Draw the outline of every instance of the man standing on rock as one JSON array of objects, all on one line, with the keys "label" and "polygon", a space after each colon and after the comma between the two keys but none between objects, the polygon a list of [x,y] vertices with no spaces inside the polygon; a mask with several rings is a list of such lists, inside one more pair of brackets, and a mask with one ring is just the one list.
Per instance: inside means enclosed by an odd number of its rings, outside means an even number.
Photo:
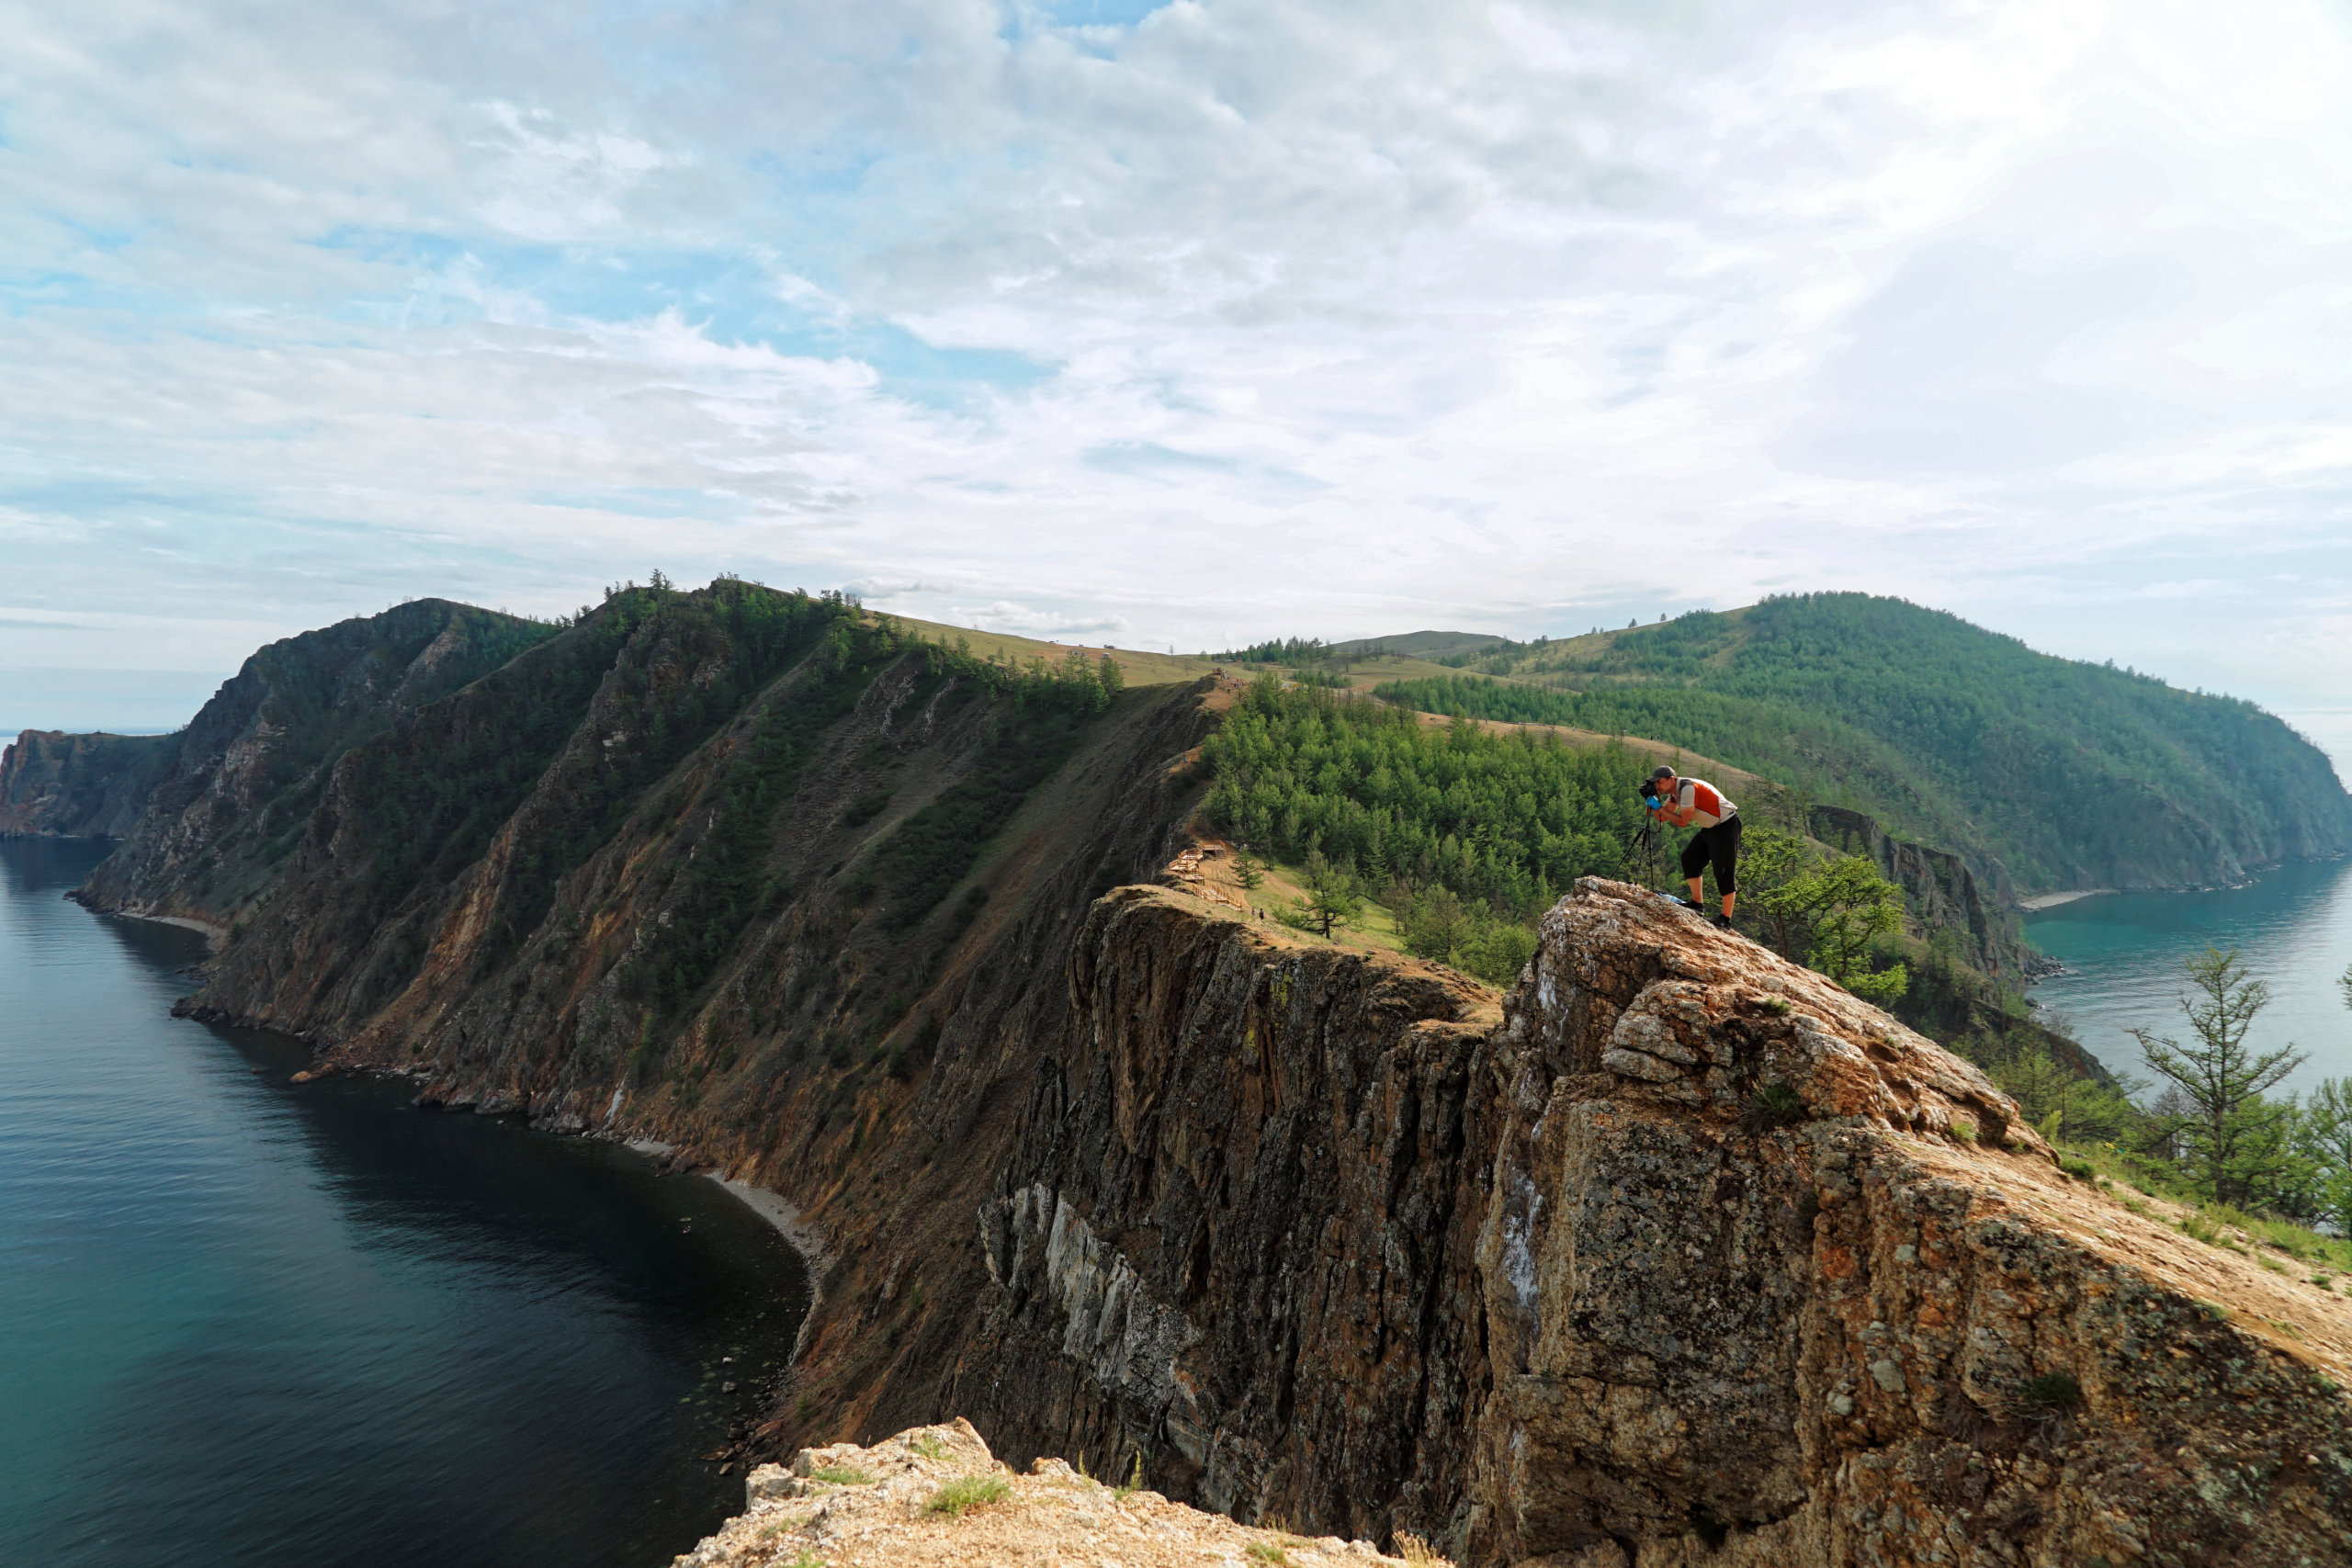
[{"label": "man standing on rock", "polygon": [[1736,899],[1736,869],[1741,827],[1736,807],[1710,784],[1694,778],[1679,778],[1670,767],[1656,768],[1645,792],[1650,815],[1674,827],[1695,826],[1698,829],[1680,855],[1680,868],[1689,884],[1690,908],[1702,910],[1703,877],[1709,864],[1713,864],[1722,898],[1721,912],[1713,919],[1716,926],[1730,929]]}]

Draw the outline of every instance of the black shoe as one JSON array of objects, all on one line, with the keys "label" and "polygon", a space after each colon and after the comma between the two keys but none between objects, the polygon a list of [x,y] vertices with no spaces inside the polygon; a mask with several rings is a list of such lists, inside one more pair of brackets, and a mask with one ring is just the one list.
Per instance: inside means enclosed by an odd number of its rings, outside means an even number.
[{"label": "black shoe", "polygon": [[1718,913],[1713,917],[1713,923],[1720,929],[1728,931],[1733,929],[1733,922],[1730,917]]},{"label": "black shoe", "polygon": [[1667,895],[1672,902],[1687,909],[1696,912],[1704,912],[1704,905],[1679,896]]}]

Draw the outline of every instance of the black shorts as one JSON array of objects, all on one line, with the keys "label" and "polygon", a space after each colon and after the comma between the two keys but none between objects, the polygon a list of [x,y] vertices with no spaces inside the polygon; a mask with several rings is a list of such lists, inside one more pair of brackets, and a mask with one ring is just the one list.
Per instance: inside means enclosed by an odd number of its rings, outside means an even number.
[{"label": "black shorts", "polygon": [[1688,843],[1680,857],[1681,871],[1686,879],[1701,877],[1710,863],[1713,865],[1718,892],[1728,895],[1736,891],[1736,869],[1742,820],[1736,815],[1711,828],[1700,829]]}]

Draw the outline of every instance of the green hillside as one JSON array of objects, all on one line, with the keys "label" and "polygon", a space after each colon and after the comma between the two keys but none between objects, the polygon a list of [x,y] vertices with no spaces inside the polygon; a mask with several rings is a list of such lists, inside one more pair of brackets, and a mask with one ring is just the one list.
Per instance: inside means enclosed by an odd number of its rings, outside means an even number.
[{"label": "green hillside", "polygon": [[1650,737],[1715,756],[1831,803],[1858,806],[1903,833],[1958,851],[2024,892],[2082,886],[2160,886],[2227,883],[2265,863],[2352,852],[2352,805],[2324,755],[2278,718],[2245,701],[2179,691],[2148,675],[2047,656],[1951,615],[1892,599],[1836,592],[1777,598],[1732,613],[1697,612],[1660,625],[1555,641],[1512,643],[1449,660],[1478,673],[1383,685],[1390,700],[1432,711]]}]

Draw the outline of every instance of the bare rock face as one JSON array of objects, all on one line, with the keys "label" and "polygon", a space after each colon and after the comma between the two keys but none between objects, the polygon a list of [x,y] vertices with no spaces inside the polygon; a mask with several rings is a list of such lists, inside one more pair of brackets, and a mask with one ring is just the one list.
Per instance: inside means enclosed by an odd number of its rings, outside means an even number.
[{"label": "bare rock face", "polygon": [[1170,888],[1123,888],[1097,903],[1070,956],[1070,1021],[1036,1057],[1027,1107],[978,1218],[978,1317],[944,1396],[1015,1457],[1075,1452],[1207,1508],[1384,1540],[1403,1530],[1431,1537],[1464,1562],[1626,1567],[2352,1561],[2352,1424],[2334,1382],[2352,1380],[2352,1312],[2335,1293],[2199,1242],[2064,1174],[2011,1102],[1974,1069],[1829,982],[1630,886],[1587,880],[1544,920],[1540,949],[1495,1023],[1477,990],[1429,965],[1284,937]]},{"label": "bare rock face", "polygon": [[1973,1069],[1831,984],[1634,887],[1588,879],[1555,909],[1484,1060],[1494,1163],[1476,1246],[1490,1375],[1458,1529],[1469,1560],[1788,1565],[2352,1561],[2352,1423],[2316,1359],[2248,1335],[2132,1262],[2132,1213],[2065,1179],[2004,1097]]},{"label": "bare rock face", "polygon": [[176,755],[177,737],[28,731],[0,752],[0,837],[65,837],[121,838],[135,824],[155,783]]}]

